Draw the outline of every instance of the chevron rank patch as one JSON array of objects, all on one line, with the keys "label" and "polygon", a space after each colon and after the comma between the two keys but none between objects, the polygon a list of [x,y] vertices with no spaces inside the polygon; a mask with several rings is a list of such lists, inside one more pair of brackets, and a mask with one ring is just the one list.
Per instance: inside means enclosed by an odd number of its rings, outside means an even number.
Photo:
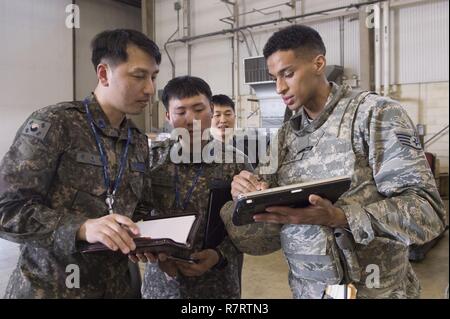
[{"label": "chevron rank patch", "polygon": [[408,130],[400,130],[395,132],[397,138],[400,143],[405,146],[408,147],[412,148],[416,150],[421,150],[422,148],[420,141],[417,135],[414,131]]},{"label": "chevron rank patch", "polygon": [[44,121],[35,119],[29,119],[22,132],[22,134],[30,136],[32,136],[41,140],[45,140],[44,139],[48,132],[51,125],[51,123],[49,122]]}]

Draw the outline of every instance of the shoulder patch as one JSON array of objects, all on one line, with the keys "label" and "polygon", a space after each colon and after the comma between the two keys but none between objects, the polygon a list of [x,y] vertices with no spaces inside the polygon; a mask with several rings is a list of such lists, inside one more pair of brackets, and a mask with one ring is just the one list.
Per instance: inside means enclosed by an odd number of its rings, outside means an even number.
[{"label": "shoulder patch", "polygon": [[409,130],[397,130],[396,129],[395,134],[399,142],[404,146],[415,149],[416,150],[421,150],[422,148],[420,141],[415,131]]},{"label": "shoulder patch", "polygon": [[46,121],[30,118],[32,119],[29,119],[22,132],[22,134],[30,136],[32,136],[41,140],[45,140],[44,139],[48,132],[51,126],[51,123]]}]

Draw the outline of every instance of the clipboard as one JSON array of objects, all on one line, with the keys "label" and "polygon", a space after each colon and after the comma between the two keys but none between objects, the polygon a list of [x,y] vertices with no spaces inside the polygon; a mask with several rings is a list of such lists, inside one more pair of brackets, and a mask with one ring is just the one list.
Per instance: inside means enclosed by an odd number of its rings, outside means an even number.
[{"label": "clipboard", "polygon": [[216,248],[224,239],[228,234],[226,230],[225,226],[220,216],[220,211],[225,203],[232,200],[231,191],[231,184],[224,182],[215,182],[210,185],[210,188],[208,204],[208,211],[206,227],[203,245],[203,249]]},{"label": "clipboard", "polygon": [[[194,262],[190,257],[199,226],[199,218],[197,213],[185,213],[168,216],[160,216],[147,218],[146,220],[136,223],[141,231],[141,237],[133,238],[137,248],[131,252],[132,254],[149,252],[155,254],[164,253],[178,260],[184,260],[188,262]],[[113,251],[101,243],[87,244],[81,246],[80,252],[85,254],[96,253],[122,253],[119,251]]]},{"label": "clipboard", "polygon": [[249,224],[254,222],[253,215],[261,213],[265,213],[265,208],[272,206],[287,206],[295,208],[306,207],[310,205],[309,200],[309,195],[314,194],[327,199],[334,203],[339,199],[339,197],[349,189],[352,179],[348,176],[341,176],[339,177],[325,179],[309,182],[277,187],[261,191],[257,191],[239,195],[235,207],[232,218],[233,224],[239,226]]}]

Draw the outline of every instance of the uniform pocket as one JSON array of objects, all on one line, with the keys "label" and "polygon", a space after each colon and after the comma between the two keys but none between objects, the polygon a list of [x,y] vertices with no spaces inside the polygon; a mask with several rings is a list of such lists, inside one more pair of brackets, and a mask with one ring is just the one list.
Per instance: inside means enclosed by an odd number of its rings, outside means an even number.
[{"label": "uniform pocket", "polygon": [[175,198],[174,177],[168,174],[165,175],[157,173],[159,174],[152,174],[151,179],[152,190],[153,196],[153,201],[156,209],[165,210],[173,205]]},{"label": "uniform pocket", "polygon": [[343,277],[343,272],[335,246],[332,235],[331,230],[325,227],[314,225],[286,225],[282,227],[281,236],[281,244],[290,268],[292,275],[297,278],[326,283],[327,284],[339,284]]}]

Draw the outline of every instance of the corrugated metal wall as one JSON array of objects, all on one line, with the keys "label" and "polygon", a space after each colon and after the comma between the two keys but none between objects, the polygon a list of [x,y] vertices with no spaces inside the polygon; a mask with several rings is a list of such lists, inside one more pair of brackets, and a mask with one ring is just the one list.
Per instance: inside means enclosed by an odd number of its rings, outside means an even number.
[{"label": "corrugated metal wall", "polygon": [[445,1],[433,1],[408,7],[393,8],[391,12],[391,82],[397,84],[418,83],[448,81],[449,55],[449,4],[447,0]]},{"label": "corrugated metal wall", "polygon": [[[343,41],[343,65],[345,69],[344,72],[347,77],[350,77],[355,74],[359,77],[360,50],[359,45],[359,20],[354,17],[345,17],[343,23],[344,36]],[[318,31],[321,35],[327,49],[327,65],[341,65],[341,44],[340,23],[339,18],[327,21],[314,24],[310,24],[310,26]]]}]

